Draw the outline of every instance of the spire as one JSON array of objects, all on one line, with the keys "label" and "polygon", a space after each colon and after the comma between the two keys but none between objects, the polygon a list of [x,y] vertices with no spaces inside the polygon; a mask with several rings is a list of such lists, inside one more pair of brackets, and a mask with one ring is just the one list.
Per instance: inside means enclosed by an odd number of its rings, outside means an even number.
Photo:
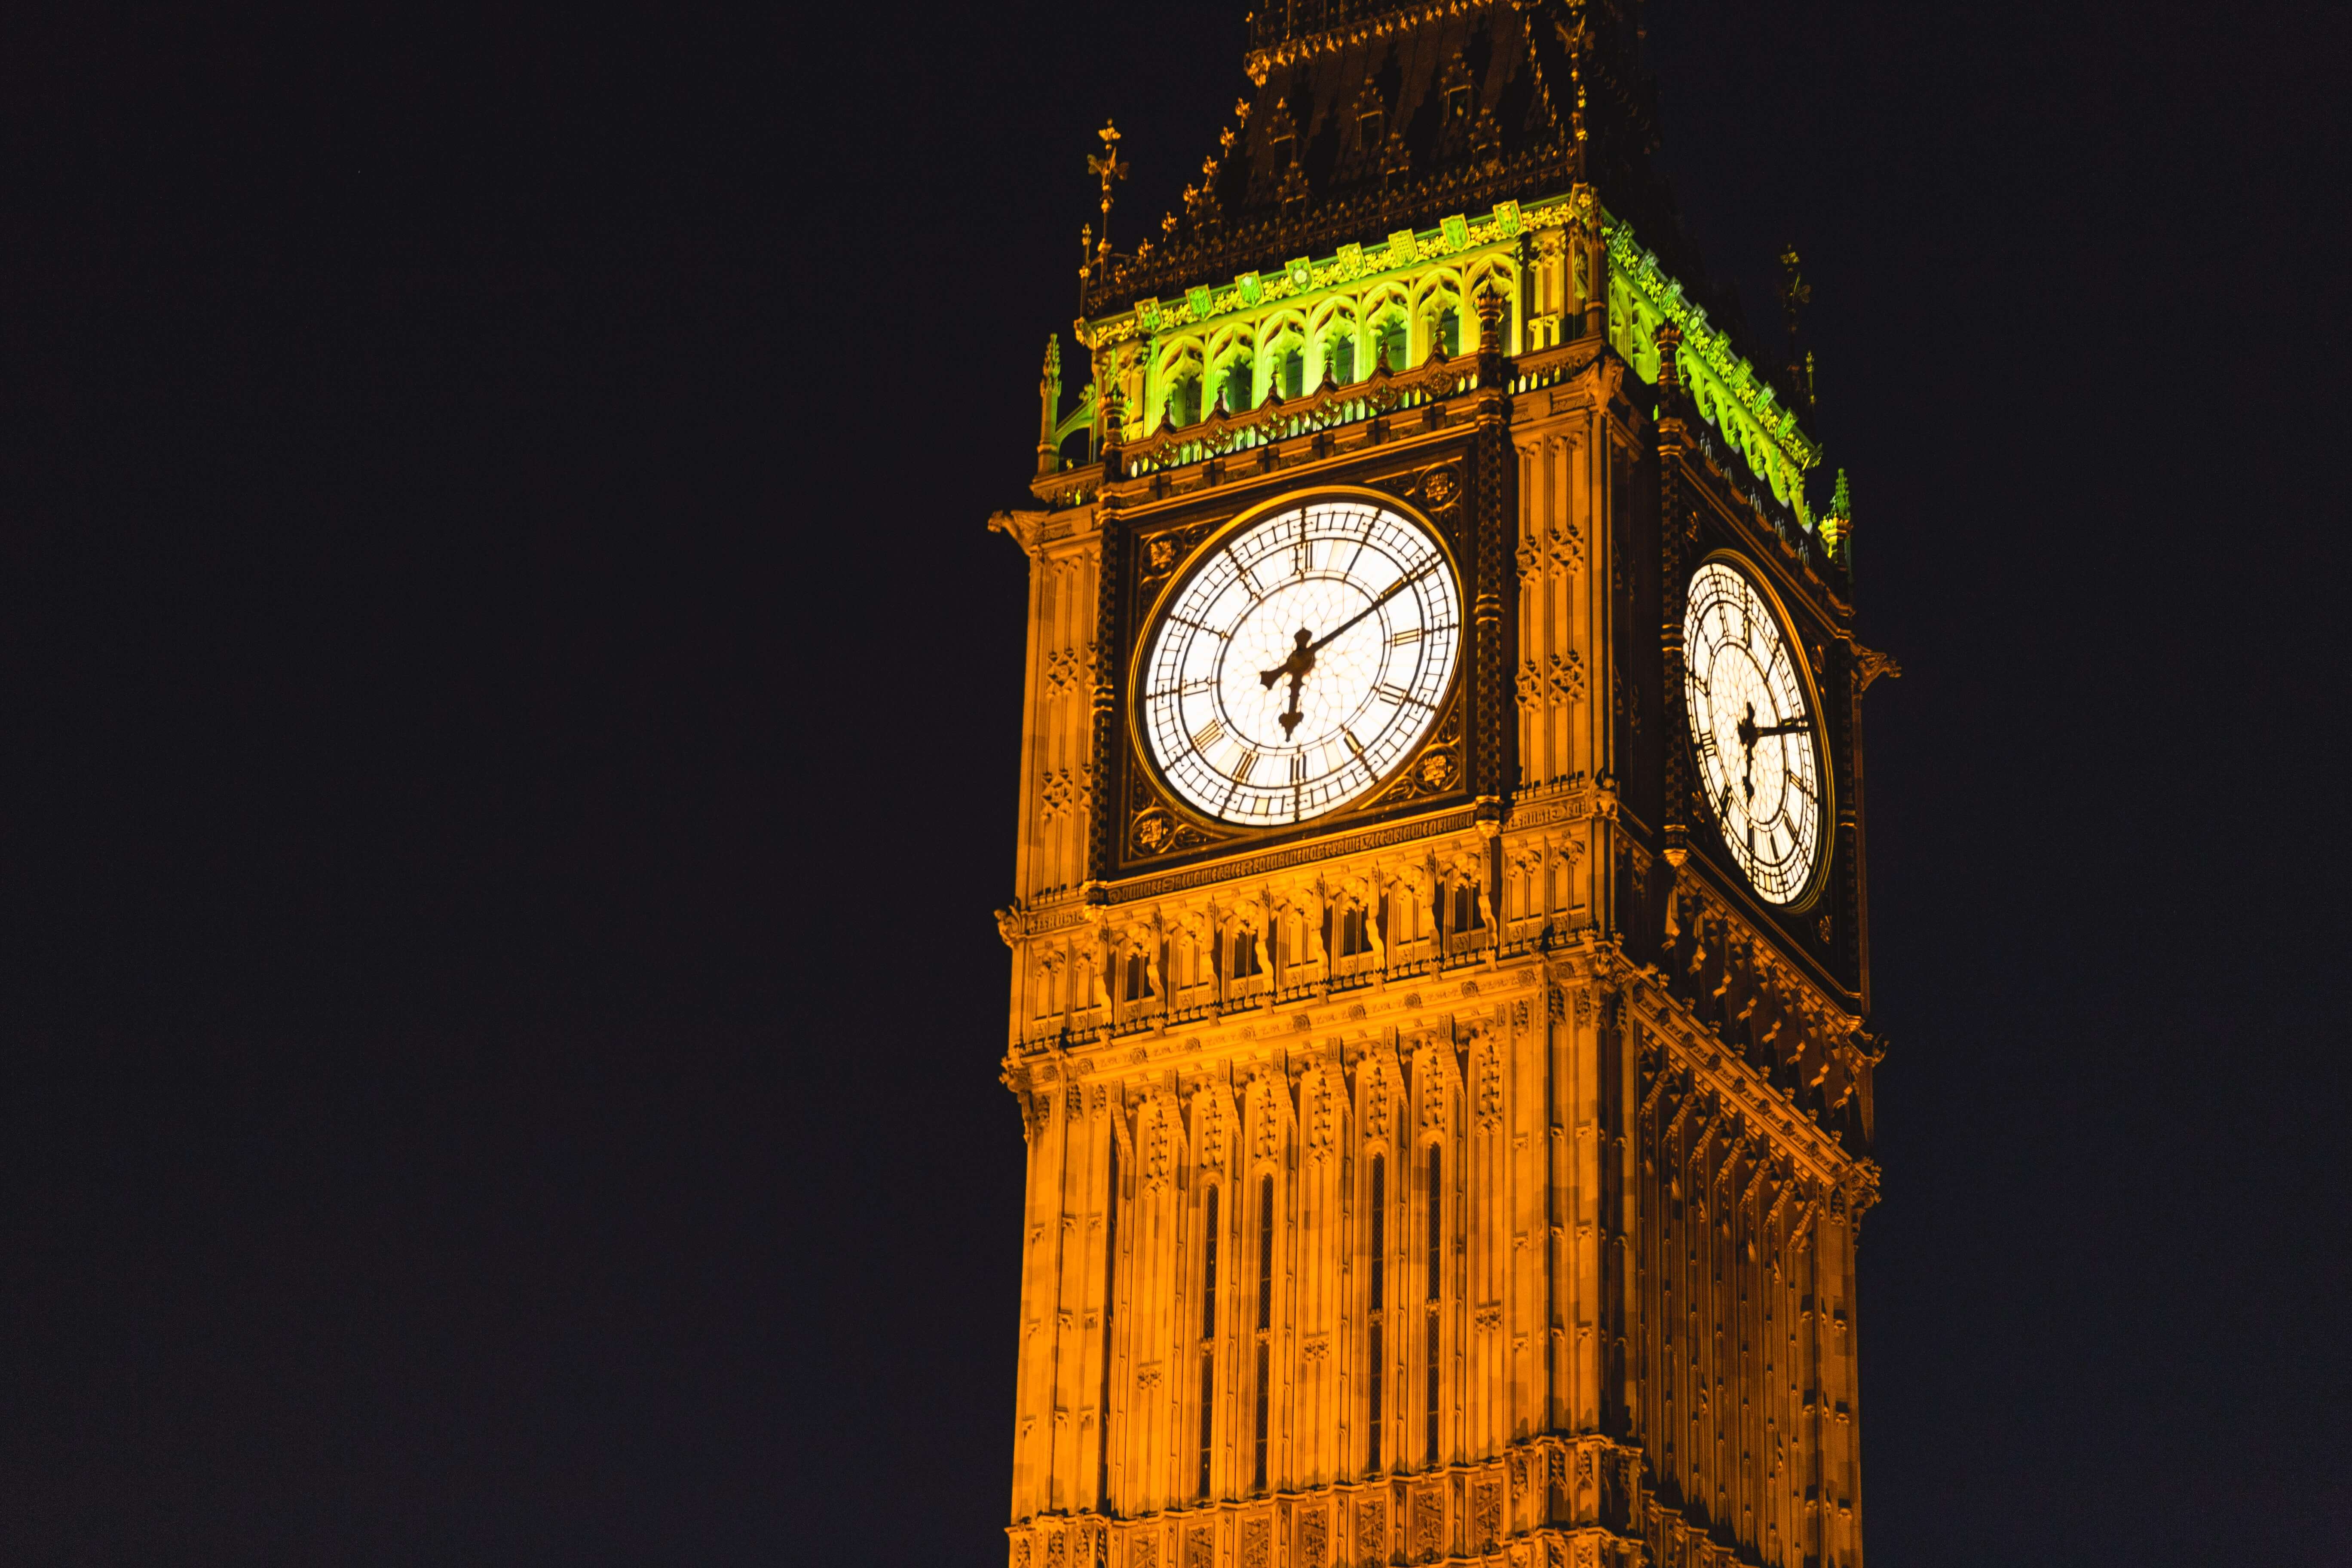
[{"label": "spire", "polygon": [[1819,523],[1820,534],[1832,560],[1850,568],[1850,543],[1853,525],[1849,485],[1846,472],[1841,468],[1837,472],[1832,498],[1827,511]]},{"label": "spire", "polygon": [[1810,413],[1813,410],[1812,357],[1799,347],[1802,311],[1811,301],[1811,287],[1801,273],[1801,259],[1792,242],[1779,258],[1783,274],[1780,288],[1787,340],[1786,367],[1790,394]]},{"label": "spire", "polygon": [[1381,234],[1433,226],[1444,217],[1587,183],[1686,281],[1696,271],[1675,256],[1664,187],[1649,168],[1655,138],[1647,73],[1641,59],[1640,0],[1255,0],[1243,64],[1252,92],[1238,104],[1150,251],[1102,248],[1086,286],[1087,310],[1098,313],[1214,278],[1230,277]]},{"label": "spire", "polygon": [[1097,133],[1103,145],[1103,153],[1087,157],[1088,171],[1097,176],[1100,186],[1101,229],[1097,242],[1100,256],[1107,258],[1110,248],[1108,220],[1114,202],[1114,185],[1129,173],[1129,164],[1118,155],[1118,144],[1121,138],[1113,122],[1107,120],[1105,126]]},{"label": "spire", "polygon": [[1041,423],[1037,455],[1039,474],[1054,472],[1058,465],[1058,452],[1055,437],[1058,423],[1062,384],[1058,337],[1056,333],[1049,335],[1045,348],[1040,381]]}]

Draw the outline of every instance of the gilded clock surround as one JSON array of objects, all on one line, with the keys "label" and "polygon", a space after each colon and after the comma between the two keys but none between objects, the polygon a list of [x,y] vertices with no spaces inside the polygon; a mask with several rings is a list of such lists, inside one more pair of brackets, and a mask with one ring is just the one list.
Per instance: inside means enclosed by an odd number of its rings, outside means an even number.
[{"label": "gilded clock surround", "polygon": [[[1169,785],[1142,729],[1143,668],[1156,630],[1182,584],[1203,562],[1259,522],[1293,507],[1320,500],[1361,500],[1397,513],[1429,535],[1458,585],[1464,578],[1447,522],[1455,514],[1462,487],[1454,465],[1442,463],[1411,472],[1401,485],[1321,484],[1286,489],[1217,521],[1192,521],[1140,534],[1138,616],[1126,682],[1127,746],[1134,784],[1130,791],[1129,856],[1136,864],[1204,844],[1233,844],[1257,837],[1329,829],[1340,823],[1457,794],[1463,776],[1458,759],[1466,657],[1457,657],[1426,732],[1359,798],[1299,823],[1260,827],[1229,822],[1199,810]],[[1463,605],[1462,652],[1468,654],[1467,604]],[[1149,826],[1150,843],[1139,841]]]},{"label": "gilded clock surround", "polygon": [[[1803,694],[1803,711],[1810,719],[1815,750],[1826,757],[1819,675],[1814,659],[1803,656],[1804,641],[1791,633],[1792,620],[1765,574],[1748,558],[1734,550],[1716,550],[1695,563],[1692,575],[1718,562],[1738,573],[1762,599],[1779,634],[1796,653],[1791,664]],[[1796,895],[1773,905],[1791,915],[1800,915],[1812,909],[1822,897],[1832,859],[1823,847],[1837,819],[1834,779],[1827,768],[1822,769],[1822,796],[1814,807],[1817,837],[1811,863]],[[1722,826],[1719,816],[1710,813],[1706,819],[1720,839]],[[1728,860],[1738,858],[1727,844],[1720,846]]]},{"label": "gilded clock surround", "polygon": [[[1056,349],[1043,374],[1034,504],[993,519],[1029,555],[1028,657],[1016,898],[996,918],[1012,961],[1003,1079],[1019,1106],[1027,1152],[1008,1568],[1860,1568],[1862,1552],[1854,1236],[1877,1191],[1860,730],[1862,691],[1895,667],[1853,637],[1853,511],[1844,484],[1821,502],[1801,380],[1758,370],[1638,234],[1664,237],[1643,184],[1634,8],[1610,2],[1329,3],[1262,7],[1251,26],[1254,86],[1200,185],[1147,252],[1089,245],[1080,337],[1091,380],[1066,399]],[[1296,496],[1351,487],[1419,513],[1455,563],[1467,620],[1453,698],[1413,759],[1360,803],[1292,828],[1240,829],[1189,813],[1159,784],[1133,721],[1138,652],[1163,595],[1217,535]],[[1707,824],[1682,710],[1683,591],[1701,562],[1727,554],[1768,594],[1802,664],[1825,781],[1820,870],[1801,909],[1759,900]]]}]

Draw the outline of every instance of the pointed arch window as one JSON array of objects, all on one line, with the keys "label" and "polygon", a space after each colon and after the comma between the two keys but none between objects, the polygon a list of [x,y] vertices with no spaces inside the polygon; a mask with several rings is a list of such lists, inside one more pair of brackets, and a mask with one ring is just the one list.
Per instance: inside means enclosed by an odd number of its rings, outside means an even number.
[{"label": "pointed arch window", "polygon": [[1262,1494],[1268,1487],[1271,1373],[1270,1359],[1273,1321],[1276,1210],[1273,1176],[1261,1177],[1259,1196],[1258,1307],[1255,1340],[1255,1383],[1254,1489]]},{"label": "pointed arch window", "polygon": [[1427,1151],[1427,1243],[1425,1358],[1425,1463],[1433,1466],[1441,1462],[1442,1309],[1444,1245],[1443,1165],[1441,1146],[1433,1142]]},{"label": "pointed arch window", "polygon": [[1203,1500],[1211,1496],[1214,1435],[1216,1297],[1219,1232],[1219,1188],[1212,1184],[1203,1194],[1204,1237],[1202,1258],[1200,1403],[1197,1494]]},{"label": "pointed arch window", "polygon": [[1201,384],[1197,376],[1188,371],[1179,374],[1170,385],[1167,396],[1168,421],[1173,427],[1181,428],[1197,423],[1202,416],[1200,390]]},{"label": "pointed arch window", "polygon": [[1385,1157],[1376,1154],[1370,1159],[1369,1171],[1367,1307],[1366,1324],[1368,1453],[1366,1462],[1367,1473],[1378,1473],[1382,1464],[1384,1399],[1383,1317],[1385,1288]]}]

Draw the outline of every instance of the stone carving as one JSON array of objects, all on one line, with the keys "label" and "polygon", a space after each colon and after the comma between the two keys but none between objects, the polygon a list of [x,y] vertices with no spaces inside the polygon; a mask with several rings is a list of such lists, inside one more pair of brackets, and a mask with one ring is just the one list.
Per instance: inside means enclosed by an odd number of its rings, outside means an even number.
[{"label": "stone carving", "polygon": [[1132,1541],[1129,1556],[1129,1568],[1157,1568],[1158,1544],[1156,1538],[1149,1533],[1139,1533]]},{"label": "stone carving", "polygon": [[1067,1542],[1064,1533],[1057,1530],[1050,1532],[1046,1538],[1045,1561],[1045,1568],[1066,1568],[1067,1557]]},{"label": "stone carving", "polygon": [[1444,1553],[1444,1499],[1435,1486],[1426,1486],[1413,1491],[1412,1501],[1411,1547],[1414,1557],[1423,1561],[1434,1561]]},{"label": "stone carving", "polygon": [[1304,1510],[1300,1523],[1300,1560],[1298,1568],[1325,1568],[1328,1549],[1327,1516],[1324,1510],[1317,1508]]},{"label": "stone carving", "polygon": [[1208,1526],[1196,1526],[1189,1531],[1186,1542],[1185,1568],[1213,1568],[1214,1553],[1214,1530]]},{"label": "stone carving", "polygon": [[1047,769],[1042,773],[1039,796],[1042,820],[1050,821],[1082,811],[1089,805],[1091,795],[1091,765],[1083,763],[1076,769]]},{"label": "stone carving", "polygon": [[1269,1521],[1264,1518],[1250,1519],[1244,1524],[1241,1545],[1241,1568],[1268,1568],[1270,1529]]},{"label": "stone carving", "polygon": [[1473,1492],[1472,1522],[1475,1548],[1480,1552],[1492,1552],[1501,1533],[1501,1492],[1498,1484],[1489,1481],[1480,1483]]},{"label": "stone carving", "polygon": [[1049,652],[1045,659],[1044,679],[1047,690],[1056,694],[1092,689],[1097,654],[1093,644]]},{"label": "stone carving", "polygon": [[1381,1568],[1386,1557],[1386,1511],[1383,1503],[1376,1499],[1360,1500],[1357,1509],[1357,1554],[1360,1568]]},{"label": "stone carving", "polygon": [[1556,705],[1581,700],[1586,690],[1582,657],[1573,650],[1565,655],[1552,654],[1540,660],[1531,658],[1522,662],[1517,683],[1517,699],[1522,706]]}]

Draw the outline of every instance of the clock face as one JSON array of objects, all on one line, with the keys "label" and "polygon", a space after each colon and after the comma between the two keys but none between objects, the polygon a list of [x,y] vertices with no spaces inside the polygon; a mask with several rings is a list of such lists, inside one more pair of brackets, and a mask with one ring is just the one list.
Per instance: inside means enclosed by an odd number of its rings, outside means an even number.
[{"label": "clock face", "polygon": [[1359,800],[1406,759],[1431,730],[1459,660],[1462,626],[1458,584],[1443,549],[1426,528],[1371,499],[1330,498],[1288,506],[1247,525],[1199,561],[1164,602],[1139,670],[1139,729],[1166,784],[1191,806],[1215,819],[1258,827],[1304,822]]},{"label": "clock face", "polygon": [[1701,784],[1728,850],[1759,896],[1777,906],[1796,902],[1809,889],[1819,861],[1823,800],[1818,731],[1792,647],[1763,593],[1739,569],[1720,559],[1702,565],[1691,579],[1685,623],[1686,704]]}]

